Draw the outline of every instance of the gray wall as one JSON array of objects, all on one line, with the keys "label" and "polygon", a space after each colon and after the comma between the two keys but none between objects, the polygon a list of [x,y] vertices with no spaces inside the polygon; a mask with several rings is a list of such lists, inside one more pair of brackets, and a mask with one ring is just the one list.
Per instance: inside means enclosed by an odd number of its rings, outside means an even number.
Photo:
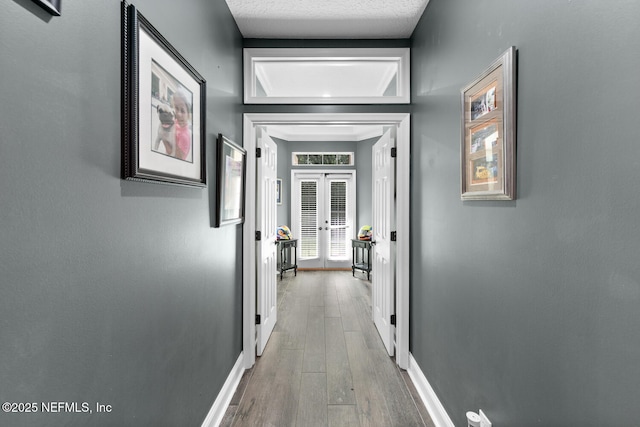
[{"label": "gray wall", "polygon": [[[413,133],[412,164],[411,351],[456,425],[465,425],[465,411],[483,409],[495,426],[636,426],[640,398],[640,271],[639,254],[640,168],[637,124],[640,58],[640,1],[609,2],[590,0],[576,2],[491,0],[472,2],[461,0],[431,0],[412,40]],[[459,190],[460,90],[512,44],[519,49],[517,180],[518,200],[511,202],[460,202]]]},{"label": "gray wall", "polygon": [[241,226],[212,229],[214,136],[220,131],[239,142],[242,136],[241,38],[225,2],[191,1],[188,7],[176,1],[140,0],[135,5],[207,81],[206,139],[210,186],[203,190],[120,180],[121,144],[121,6],[119,1],[63,1],[62,17],[51,17],[29,0],[5,1],[0,16],[0,130],[0,379],[0,402],[99,402],[113,406],[110,414],[0,414],[0,425],[157,426],[200,426],[242,349]]}]

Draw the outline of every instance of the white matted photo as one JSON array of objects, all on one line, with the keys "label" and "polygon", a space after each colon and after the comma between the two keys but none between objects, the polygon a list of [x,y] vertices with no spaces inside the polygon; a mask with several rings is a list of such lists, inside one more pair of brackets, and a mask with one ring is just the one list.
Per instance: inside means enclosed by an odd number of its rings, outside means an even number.
[{"label": "white matted photo", "polygon": [[124,99],[125,125],[123,174],[126,179],[205,187],[206,182],[205,131],[204,121],[205,101],[205,81],[187,62],[132,5],[123,5],[126,11],[123,15],[126,37],[123,36],[125,83]]}]

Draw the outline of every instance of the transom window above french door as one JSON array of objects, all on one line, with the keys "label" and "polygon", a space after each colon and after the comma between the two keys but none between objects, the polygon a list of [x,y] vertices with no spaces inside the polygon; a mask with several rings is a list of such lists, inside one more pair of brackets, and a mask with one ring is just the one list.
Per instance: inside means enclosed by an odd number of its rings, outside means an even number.
[{"label": "transom window above french door", "polygon": [[292,165],[297,166],[354,166],[354,152],[335,152],[331,153],[327,152],[292,152]]}]

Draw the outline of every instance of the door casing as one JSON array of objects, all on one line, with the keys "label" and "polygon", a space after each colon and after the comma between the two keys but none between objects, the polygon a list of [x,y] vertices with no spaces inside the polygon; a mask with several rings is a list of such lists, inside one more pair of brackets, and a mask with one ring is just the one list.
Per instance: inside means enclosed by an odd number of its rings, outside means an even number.
[{"label": "door casing", "polygon": [[[403,369],[409,369],[409,306],[410,214],[410,113],[405,113],[245,113],[243,117],[243,144],[247,152],[246,189],[246,201],[256,200],[256,139],[258,126],[273,124],[376,124],[395,126],[397,130],[396,185],[398,190],[396,196],[396,311],[396,363]],[[254,366],[256,355],[256,331],[255,322],[256,292],[255,288],[256,278],[256,210],[247,209],[243,226],[243,357],[245,369]]]}]

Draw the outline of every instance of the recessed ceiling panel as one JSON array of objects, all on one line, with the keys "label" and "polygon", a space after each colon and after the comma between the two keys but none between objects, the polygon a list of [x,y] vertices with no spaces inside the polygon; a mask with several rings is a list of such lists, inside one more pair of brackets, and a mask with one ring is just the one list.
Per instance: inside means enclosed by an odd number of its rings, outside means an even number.
[{"label": "recessed ceiling panel", "polygon": [[344,39],[386,39],[410,38],[429,0],[254,0],[225,0],[242,34],[246,38]]}]

